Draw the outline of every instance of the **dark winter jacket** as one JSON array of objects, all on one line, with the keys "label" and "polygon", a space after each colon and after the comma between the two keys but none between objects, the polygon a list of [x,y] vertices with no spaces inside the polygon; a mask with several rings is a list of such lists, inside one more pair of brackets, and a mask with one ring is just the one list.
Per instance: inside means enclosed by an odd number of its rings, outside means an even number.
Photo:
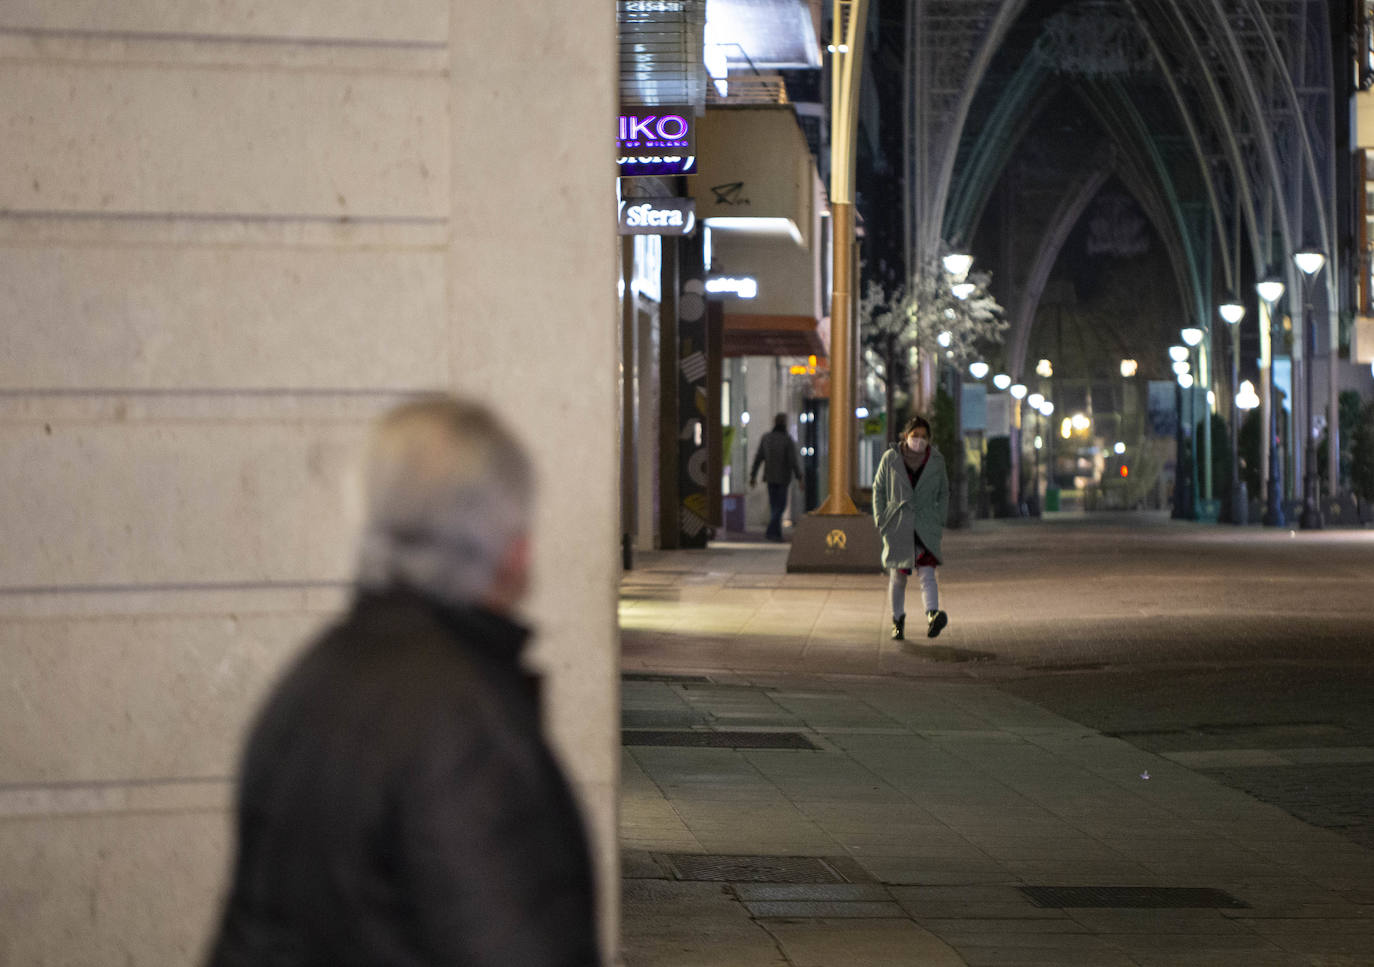
[{"label": "dark winter jacket", "polygon": [[763,436],[759,444],[750,472],[750,481],[755,481],[762,463],[764,482],[770,484],[787,484],[793,479],[802,480],[802,470],[799,453],[796,444],[785,429],[774,429]]},{"label": "dark winter jacket", "polygon": [[516,664],[528,633],[490,612],[448,609],[413,591],[363,593],[344,620],[314,643],[274,691],[252,731],[245,758],[238,805],[239,855],[220,933],[209,957],[212,967],[276,967],[280,965],[463,965],[469,967],[588,967],[597,963],[592,878],[583,828],[568,788],[540,735],[535,681]]}]

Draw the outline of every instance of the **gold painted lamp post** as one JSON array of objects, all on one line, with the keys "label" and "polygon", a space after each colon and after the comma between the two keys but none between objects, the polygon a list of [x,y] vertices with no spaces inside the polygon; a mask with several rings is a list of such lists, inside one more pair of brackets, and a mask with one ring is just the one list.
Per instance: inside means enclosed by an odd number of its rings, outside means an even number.
[{"label": "gold painted lamp post", "polygon": [[824,503],[814,512],[819,515],[854,515],[859,512],[852,499],[854,414],[853,409],[853,355],[855,320],[852,313],[853,279],[853,251],[855,231],[854,186],[856,164],[855,147],[858,101],[867,0],[834,0],[831,90],[831,151],[830,196],[833,237],[833,260],[830,334],[829,493]]},{"label": "gold painted lamp post", "polygon": [[830,203],[833,240],[830,365],[831,369],[829,428],[829,494],[820,508],[802,518],[794,531],[787,564],[788,572],[808,571],[869,573],[880,570],[881,543],[871,515],[860,513],[852,498],[854,471],[854,355],[856,322],[853,311],[855,214],[854,207],[855,149],[860,69],[867,0],[834,0],[834,41],[829,48],[832,58]]}]

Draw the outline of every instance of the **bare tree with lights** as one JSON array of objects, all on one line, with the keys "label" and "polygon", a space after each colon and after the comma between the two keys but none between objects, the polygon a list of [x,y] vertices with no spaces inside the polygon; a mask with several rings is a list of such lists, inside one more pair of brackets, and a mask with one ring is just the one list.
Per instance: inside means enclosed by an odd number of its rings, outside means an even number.
[{"label": "bare tree with lights", "polygon": [[878,282],[870,281],[860,305],[861,343],[870,369],[884,384],[888,440],[895,440],[899,421],[892,418],[899,389],[911,385],[919,408],[927,407],[933,395],[936,360],[946,359],[959,366],[1002,342],[1008,326],[1001,305],[986,291],[992,277],[987,272],[972,272],[958,280],[945,271],[939,258],[934,258],[905,285],[890,291]]}]

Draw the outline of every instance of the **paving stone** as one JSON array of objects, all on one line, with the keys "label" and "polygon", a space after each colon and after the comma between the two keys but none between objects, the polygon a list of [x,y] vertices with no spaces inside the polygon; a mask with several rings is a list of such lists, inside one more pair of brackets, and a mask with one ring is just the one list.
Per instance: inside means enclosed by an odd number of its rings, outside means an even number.
[{"label": "paving stone", "polygon": [[[723,564],[725,552],[664,553],[680,573],[660,576],[665,597],[625,613],[627,667],[708,675],[712,683],[626,683],[626,709],[646,716],[698,714],[733,728],[773,728],[787,719],[824,743],[824,752],[741,753],[728,750],[639,750],[625,762],[628,872],[653,873],[642,852],[655,824],[692,830],[690,851],[847,856],[880,884],[795,885],[753,884],[746,900],[706,893],[642,897],[626,910],[629,967],[673,965],[856,967],[941,963],[909,956],[921,922],[941,927],[959,950],[924,932],[956,964],[1312,966],[1357,963],[1374,921],[1374,854],[1357,843],[1374,810],[1362,795],[1374,786],[1374,672],[1361,672],[1374,619],[1374,558],[1299,542],[1270,557],[1265,532],[1176,527],[1147,531],[1058,530],[1047,549],[1040,525],[949,534],[952,565],[942,576],[952,603],[976,594],[949,629],[951,652],[996,651],[995,663],[942,662],[898,654],[882,637],[882,577],[798,581],[780,572],[786,548],[749,551],[749,565]],[[1028,882],[1062,885],[1203,886],[1225,890],[1253,907],[1227,912],[1040,910],[1015,889]],[[1327,618],[1287,605],[1301,581],[1330,608],[1333,587],[1343,596]],[[789,608],[804,616],[805,636],[774,637]],[[1223,707],[1238,678],[1262,700]],[[1319,677],[1299,649],[1310,649],[1340,673]],[[1063,618],[1063,587],[1075,587],[1076,613]]]},{"label": "paving stone", "polygon": [[794,922],[768,921],[766,927],[794,967],[834,967],[839,964],[857,967],[962,967],[966,963],[955,951],[932,934],[907,920],[830,920]]}]

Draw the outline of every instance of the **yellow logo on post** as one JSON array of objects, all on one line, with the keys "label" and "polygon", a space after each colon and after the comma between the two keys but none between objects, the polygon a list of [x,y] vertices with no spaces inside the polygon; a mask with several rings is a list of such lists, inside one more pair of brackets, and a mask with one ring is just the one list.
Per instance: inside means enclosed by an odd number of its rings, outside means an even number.
[{"label": "yellow logo on post", "polygon": [[825,539],[828,550],[841,550],[845,549],[847,542],[847,536],[844,530],[838,529],[834,529],[827,534]]}]

